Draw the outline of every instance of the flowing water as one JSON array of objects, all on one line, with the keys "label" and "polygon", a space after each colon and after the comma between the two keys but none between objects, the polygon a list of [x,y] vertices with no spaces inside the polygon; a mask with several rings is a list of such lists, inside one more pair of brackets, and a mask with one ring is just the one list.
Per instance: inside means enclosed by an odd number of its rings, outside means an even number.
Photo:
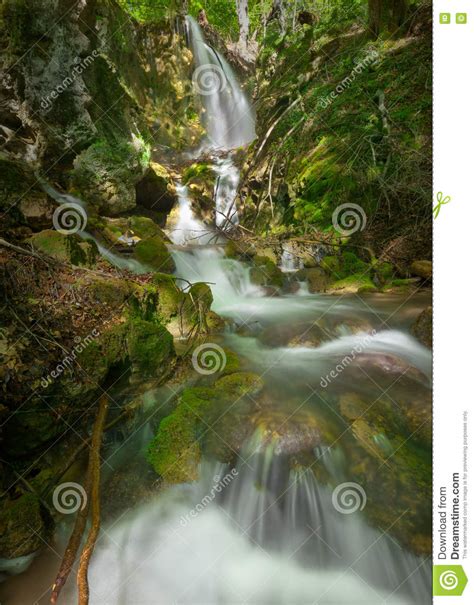
[{"label": "flowing water", "polygon": [[[264,379],[263,395],[224,402],[229,423],[216,416],[203,436],[205,455],[197,482],[165,489],[149,503],[135,506],[105,526],[90,567],[91,603],[116,605],[149,604],[230,605],[240,603],[271,605],[383,603],[420,605],[430,603],[430,560],[402,545],[400,537],[423,532],[416,526],[427,521],[411,515],[407,531],[397,531],[409,509],[391,517],[390,510],[401,501],[417,500],[408,476],[415,471],[399,456],[409,435],[397,436],[398,420],[385,420],[384,415],[423,400],[429,408],[431,353],[409,334],[409,326],[428,302],[424,295],[403,298],[389,295],[353,296],[310,295],[304,283],[296,293],[272,296],[250,281],[251,266],[225,257],[217,235],[194,215],[186,187],[178,185],[179,217],[170,233],[177,276],[192,282],[210,282],[214,298],[213,309],[228,320],[228,327],[218,342],[240,354],[245,369],[256,373]],[[210,65],[226,76],[221,90],[202,96],[208,139],[204,145],[226,152],[215,157],[216,187],[216,225],[226,230],[239,221],[234,203],[240,175],[232,159],[232,150],[251,141],[255,131],[252,110],[232,70],[222,56],[207,45],[195,20],[188,18],[188,28],[197,69]],[[382,399],[386,407],[377,422],[385,429],[365,438],[366,425],[360,423],[356,432],[341,414],[339,403],[344,400],[368,402],[369,408]],[[302,265],[289,248],[284,249],[281,264],[288,277]],[[48,602],[32,589],[4,601],[8,605],[24,604],[33,595],[39,604]],[[53,557],[42,576],[34,566],[29,576],[44,584],[58,563]],[[238,452],[232,464],[221,462],[222,442]],[[74,586],[67,587],[61,603],[75,603]],[[340,503],[334,496],[341,485],[348,489]],[[430,499],[421,502],[429,515]],[[377,515],[369,503],[378,502]]]}]

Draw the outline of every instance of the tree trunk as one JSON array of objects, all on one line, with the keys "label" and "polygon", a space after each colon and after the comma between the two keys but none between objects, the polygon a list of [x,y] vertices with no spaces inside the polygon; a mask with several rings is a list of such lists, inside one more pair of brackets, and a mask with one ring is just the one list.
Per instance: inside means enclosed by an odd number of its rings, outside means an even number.
[{"label": "tree trunk", "polygon": [[241,51],[244,56],[247,56],[248,52],[249,30],[250,30],[248,10],[248,0],[236,0],[236,5],[239,24],[239,46]]},{"label": "tree trunk", "polygon": [[391,5],[391,26],[393,30],[395,30],[403,26],[406,19],[407,11],[407,0],[392,0]]},{"label": "tree trunk", "polygon": [[368,0],[368,29],[370,34],[374,39],[377,38],[380,33],[382,22],[382,4],[383,0]]}]

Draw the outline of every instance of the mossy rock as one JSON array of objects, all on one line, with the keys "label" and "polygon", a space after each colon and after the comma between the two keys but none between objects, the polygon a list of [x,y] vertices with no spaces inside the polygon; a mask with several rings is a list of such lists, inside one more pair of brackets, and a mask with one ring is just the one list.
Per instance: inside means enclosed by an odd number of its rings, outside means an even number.
[{"label": "mossy rock", "polygon": [[76,234],[71,234],[67,235],[52,229],[48,229],[35,234],[28,240],[35,249],[62,262],[69,262],[74,265],[81,266],[93,266],[98,255],[98,250],[94,241],[84,241]]},{"label": "mossy rock", "polygon": [[320,267],[316,267],[314,268],[309,268],[300,270],[296,272],[295,277],[299,280],[307,281],[309,293],[325,292],[329,284],[329,277],[327,273]]},{"label": "mossy rock", "polygon": [[355,274],[331,283],[328,290],[346,293],[378,292],[378,290],[368,274]]},{"label": "mossy rock", "polygon": [[320,265],[325,271],[331,275],[332,279],[338,281],[356,274],[360,274],[368,271],[369,265],[363,261],[354,253],[345,251],[338,256],[325,256],[321,261]]},{"label": "mossy rock", "polygon": [[428,280],[432,279],[432,262],[427,260],[418,260],[413,262],[410,266],[410,272],[412,275],[420,277]]},{"label": "mossy rock", "polygon": [[266,257],[260,256],[256,256],[253,260],[253,265],[250,271],[250,278],[253,283],[259,286],[272,286],[280,289],[284,283],[284,276],[282,272],[273,261]]},{"label": "mossy rock", "polygon": [[130,361],[132,365],[132,371],[146,377],[161,378],[168,373],[174,362],[175,354],[172,335],[166,329],[163,325],[140,319],[134,319],[129,322],[127,337],[127,344]]},{"label": "mossy rock", "polygon": [[162,230],[151,218],[142,216],[133,216],[129,218],[128,224],[133,233],[141,239],[146,239],[151,238],[157,236],[159,236],[165,241],[169,240]]},{"label": "mossy rock", "polygon": [[174,277],[171,275],[163,273],[155,273],[153,276],[152,283],[156,285],[158,289],[158,295],[159,299],[158,306],[160,315],[161,315],[166,323],[179,315],[183,307],[186,297],[185,293],[179,288]]},{"label": "mossy rock", "polygon": [[132,292],[132,288],[128,282],[123,280],[110,277],[107,278],[94,275],[90,281],[79,280],[77,283],[78,286],[87,288],[92,298],[97,302],[117,308],[129,298]]},{"label": "mossy rock", "polygon": [[136,198],[135,185],[143,176],[148,167],[149,157],[149,149],[146,144],[136,139],[137,144],[135,145],[123,140],[115,144],[110,144],[104,140],[98,141],[83,151],[75,158],[73,170],[71,174],[73,186],[87,202],[95,206],[102,212],[108,216],[114,216],[136,207]]},{"label": "mossy rock", "polygon": [[213,402],[213,393],[210,389],[202,388],[190,388],[183,391],[175,411],[161,421],[156,435],[149,445],[147,457],[154,470],[169,483],[180,483],[194,481],[198,478],[199,465],[201,458],[201,450],[198,438],[198,426],[202,419],[204,412]]},{"label": "mossy rock", "polygon": [[136,200],[139,205],[159,213],[163,212],[168,213],[173,207],[177,201],[176,190],[169,172],[164,166],[155,162],[151,162],[149,167],[143,177],[136,185]]},{"label": "mossy rock", "polygon": [[37,497],[33,494],[25,494],[14,500],[2,501],[0,516],[0,558],[13,559],[29,555],[41,549],[48,540],[48,532],[46,518],[46,513],[43,509]]},{"label": "mossy rock", "polygon": [[411,330],[413,335],[423,344],[428,348],[432,348],[433,334],[433,312],[432,307],[428,307],[422,311],[416,320]]},{"label": "mossy rock", "polygon": [[134,253],[137,260],[143,264],[155,270],[167,273],[172,273],[175,269],[175,264],[163,240],[160,236],[155,236],[150,238],[142,240],[136,245]]},{"label": "mossy rock", "polygon": [[393,264],[386,262],[377,262],[374,266],[374,271],[380,282],[384,284],[391,281],[394,277],[396,272]]},{"label": "mossy rock", "polygon": [[225,255],[228,258],[238,260],[248,260],[256,256],[256,251],[253,245],[244,241],[243,242],[230,240],[227,243],[224,249]]},{"label": "mossy rock", "polygon": [[264,381],[259,375],[249,372],[238,372],[227,375],[221,378],[215,383],[214,388],[217,395],[227,400],[240,398],[246,395],[255,396],[261,392],[264,386]]}]

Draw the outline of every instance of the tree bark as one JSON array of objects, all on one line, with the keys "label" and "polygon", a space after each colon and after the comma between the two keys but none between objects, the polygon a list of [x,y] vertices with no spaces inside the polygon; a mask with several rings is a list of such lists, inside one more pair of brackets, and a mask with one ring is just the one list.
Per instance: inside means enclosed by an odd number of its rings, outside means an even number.
[{"label": "tree bark", "polygon": [[248,46],[250,27],[248,11],[248,0],[236,0],[236,6],[239,24],[239,46],[242,53],[247,57],[248,51]]},{"label": "tree bark", "polygon": [[368,0],[368,29],[370,34],[373,38],[377,38],[380,34],[382,23],[382,0]]},{"label": "tree bark", "polygon": [[88,567],[100,529],[100,468],[101,464],[100,455],[100,449],[102,440],[102,436],[108,409],[108,397],[104,393],[99,402],[99,408],[93,431],[89,461],[88,474],[91,488],[90,493],[91,527],[80,558],[79,567],[77,575],[78,597],[78,605],[88,605],[89,601]]}]

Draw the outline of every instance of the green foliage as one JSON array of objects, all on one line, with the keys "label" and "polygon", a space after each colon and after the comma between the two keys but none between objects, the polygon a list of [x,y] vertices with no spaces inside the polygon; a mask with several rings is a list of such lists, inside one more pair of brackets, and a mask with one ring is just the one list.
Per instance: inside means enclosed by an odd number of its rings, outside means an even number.
[{"label": "green foliage", "polygon": [[179,9],[180,3],[176,0],[118,0],[119,5],[123,8],[138,21],[148,23],[159,23],[177,13]]}]

